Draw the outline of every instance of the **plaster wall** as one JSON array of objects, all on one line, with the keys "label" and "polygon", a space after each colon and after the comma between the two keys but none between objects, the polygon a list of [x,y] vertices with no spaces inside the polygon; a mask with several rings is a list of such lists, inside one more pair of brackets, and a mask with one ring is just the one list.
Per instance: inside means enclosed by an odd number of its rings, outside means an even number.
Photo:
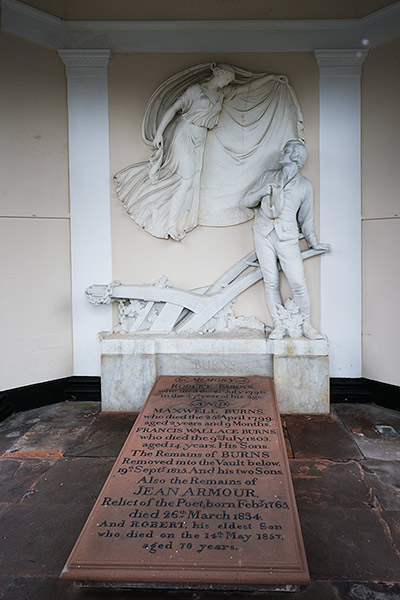
[{"label": "plaster wall", "polygon": [[[153,92],[164,80],[187,67],[209,61],[220,61],[258,72],[275,72],[287,75],[297,95],[304,114],[305,128],[309,153],[309,159],[302,172],[312,181],[314,188],[314,207],[317,232],[319,223],[319,173],[318,108],[319,104],[318,69],[313,55],[307,53],[283,54],[223,54],[216,56],[208,54],[113,54],[109,68],[110,141],[112,176],[125,166],[149,159],[149,150],[141,138],[141,124],[147,102]],[[197,227],[180,242],[156,239],[137,226],[127,215],[112,186],[111,201],[113,278],[128,283],[153,283],[165,273],[174,286],[190,289],[210,284],[226,270],[253,248],[253,239],[251,222],[231,227]],[[254,315],[268,323],[272,323],[265,304],[262,284],[258,283],[239,297],[235,306],[236,315]],[[311,300],[312,320],[318,328],[320,323],[320,262],[318,256],[305,262],[306,275],[309,285]],[[284,296],[288,295],[288,287],[284,284]]]},{"label": "plaster wall", "polygon": [[0,298],[1,330],[0,347],[1,360],[0,375],[0,389],[7,389],[72,375],[72,350],[70,288],[70,255],[66,94],[64,68],[55,51],[4,33],[0,41],[0,73],[2,84],[2,93],[0,99],[0,117],[2,132],[0,163],[1,193],[0,198],[0,243],[1,251],[0,279],[3,284]]},{"label": "plaster wall", "polygon": [[400,81],[399,77],[400,39],[372,50],[364,63],[362,86],[362,175],[363,197],[362,213],[363,257],[363,375],[368,378],[400,386],[399,352],[400,342],[400,314],[398,304],[400,293],[399,265],[400,261],[400,117]]}]

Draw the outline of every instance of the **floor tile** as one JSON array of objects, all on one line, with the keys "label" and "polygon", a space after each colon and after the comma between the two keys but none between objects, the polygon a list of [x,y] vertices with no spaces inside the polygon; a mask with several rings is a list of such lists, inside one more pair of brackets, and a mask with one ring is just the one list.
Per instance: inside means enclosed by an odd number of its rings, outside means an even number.
[{"label": "floor tile", "polygon": [[329,580],[340,581],[367,581],[400,582],[400,560],[379,517],[372,510],[364,509],[313,509],[299,509],[302,530],[311,577],[313,581]]},{"label": "floor tile", "polygon": [[369,459],[360,463],[365,474],[366,479],[376,495],[380,503],[384,509],[400,510],[400,461],[388,461]]},{"label": "floor tile", "polygon": [[348,433],[334,417],[322,415],[285,415],[284,418],[288,431],[295,458],[304,459],[310,458],[339,460],[352,459],[362,459],[363,457],[357,446]]},{"label": "floor tile", "polygon": [[[338,404],[333,406],[334,411],[342,421],[365,457],[386,460],[400,460],[400,412],[380,407],[373,404]],[[385,435],[379,434],[375,427],[378,425],[391,425],[397,433],[394,435]]]},{"label": "floor tile", "polygon": [[350,584],[337,584],[336,587],[340,596],[340,599],[347,600],[400,600],[400,585],[396,584],[387,584],[389,585],[374,583],[354,583]]},{"label": "floor tile", "polygon": [[44,579],[36,579],[19,578],[14,580],[0,580],[0,600],[146,600],[210,600],[347,600],[347,596],[339,597],[337,589],[333,584],[325,583],[313,583],[300,591],[292,593],[268,592],[226,592],[189,591],[131,590],[112,590],[86,589],[75,586],[72,582],[58,581],[54,578]]},{"label": "floor tile", "polygon": [[[99,403],[63,403],[12,416],[0,426],[0,453],[14,447],[17,451],[0,459],[0,600],[9,600],[219,600],[400,600],[400,514],[399,505],[400,483],[400,463],[396,461],[399,441],[397,436],[382,436],[373,428],[377,424],[390,424],[399,431],[400,413],[372,405],[335,405],[332,416],[286,416],[283,421],[287,426],[286,445],[289,457],[296,456],[290,462],[313,584],[296,593],[258,593],[167,591],[84,590],[57,578],[121,447],[133,424],[135,415],[98,413]],[[39,459],[43,450],[50,453]],[[68,455],[55,460],[52,450],[57,456]]]},{"label": "floor tile", "polygon": [[390,511],[382,511],[381,517],[384,522],[388,524],[389,529],[387,532],[395,549],[400,557],[400,511]]},{"label": "floor tile", "polygon": [[117,457],[137,417],[137,413],[99,413],[87,429],[78,439],[71,444],[65,456],[111,457]]},{"label": "floor tile", "polygon": [[[81,435],[94,419],[99,407],[99,403],[85,402],[76,402],[70,403],[66,402],[28,411],[24,419],[18,415],[17,419],[21,424],[21,435],[10,438],[10,443],[2,454],[6,456],[29,457],[61,457],[74,440]],[[11,433],[16,434],[16,430],[11,429],[11,417],[4,422],[2,431],[6,437]],[[12,431],[7,432],[8,427]],[[29,428],[24,427],[28,424]]]},{"label": "floor tile", "polygon": [[34,493],[26,497],[23,501],[27,506],[41,504],[45,505],[52,504],[75,504],[83,504],[92,506],[100,493],[101,489],[113,466],[115,460],[102,458],[65,458],[57,461],[35,484]]},{"label": "floor tile", "polygon": [[284,437],[286,451],[289,459],[294,458],[294,455],[292,447],[290,440],[288,431],[285,420],[282,416],[281,420]]},{"label": "floor tile", "polygon": [[12,579],[0,579],[0,600],[134,600],[182,600],[400,600],[400,586],[395,584],[359,583],[333,583],[321,582],[313,583],[299,591],[294,593],[264,592],[228,592],[184,591],[165,591],[135,590],[104,590],[79,588],[72,582],[61,581],[56,578],[22,578]]},{"label": "floor tile", "polygon": [[10,503],[17,502],[22,498],[24,494],[30,494],[34,485],[44,472],[45,473],[54,463],[54,460],[44,459],[34,459],[0,458],[0,503]]},{"label": "floor tile", "polygon": [[364,474],[358,462],[337,463],[324,460],[315,461],[307,460],[291,460],[290,464],[296,499],[298,506],[306,508],[316,508],[327,507],[348,509],[349,508],[364,508],[373,502],[370,488],[365,480]]},{"label": "floor tile", "polygon": [[2,577],[11,576],[17,578],[21,577],[58,576],[61,571],[76,540],[88,516],[91,507],[78,504],[74,504],[73,508],[49,503],[44,509],[43,505],[30,505],[22,504],[9,506],[0,515],[0,560]]},{"label": "floor tile", "polygon": [[9,578],[5,579],[0,579],[0,600],[56,600],[57,588],[57,582],[55,578]]},{"label": "floor tile", "polygon": [[42,407],[14,414],[13,414],[0,423],[0,455],[7,451],[12,445],[30,429],[40,421],[43,415],[43,411],[48,407]]}]

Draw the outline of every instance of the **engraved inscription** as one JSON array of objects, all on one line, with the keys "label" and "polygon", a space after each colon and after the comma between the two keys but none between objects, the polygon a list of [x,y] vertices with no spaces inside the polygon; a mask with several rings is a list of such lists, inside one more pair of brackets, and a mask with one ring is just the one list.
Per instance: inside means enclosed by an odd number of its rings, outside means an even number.
[{"label": "engraved inscription", "polygon": [[151,568],[160,582],[173,580],[167,568],[175,573],[176,580],[180,580],[179,570],[193,571],[191,581],[204,581],[204,568],[209,569],[207,582],[230,582],[234,570],[235,578],[246,583],[306,582],[308,576],[279,417],[270,379],[257,377],[162,377],[157,383],[121,453],[70,558],[63,576],[69,577],[74,569],[85,572],[87,579],[91,579],[86,570],[110,567],[124,571],[120,580],[140,581]]}]

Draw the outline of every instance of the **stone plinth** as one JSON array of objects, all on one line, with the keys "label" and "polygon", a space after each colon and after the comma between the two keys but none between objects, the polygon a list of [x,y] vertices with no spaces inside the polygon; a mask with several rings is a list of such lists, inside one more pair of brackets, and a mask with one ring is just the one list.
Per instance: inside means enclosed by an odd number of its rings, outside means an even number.
[{"label": "stone plinth", "polygon": [[329,366],[328,345],[326,340],[319,340],[311,341],[304,338],[297,339],[285,338],[284,340],[274,341],[268,339],[267,346],[273,357],[273,375],[280,412],[285,414],[298,413],[329,413],[330,408],[329,395]]},{"label": "stone plinth", "polygon": [[265,376],[274,378],[279,406],[282,413],[329,413],[329,370],[328,345],[325,340],[310,341],[303,338],[296,340],[288,338],[277,341],[269,340],[261,330],[239,329],[235,331],[203,334],[194,333],[178,334],[173,333],[165,334],[142,333],[130,334],[101,333],[102,345],[101,375],[102,379],[102,411],[140,411],[157,378],[163,375],[204,376]]}]

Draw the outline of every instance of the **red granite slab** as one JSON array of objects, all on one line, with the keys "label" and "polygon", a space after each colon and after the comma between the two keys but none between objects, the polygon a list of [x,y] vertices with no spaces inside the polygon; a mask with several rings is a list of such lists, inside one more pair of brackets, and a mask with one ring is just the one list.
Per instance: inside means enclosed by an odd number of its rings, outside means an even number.
[{"label": "red granite slab", "polygon": [[189,587],[217,585],[238,589],[242,586],[267,587],[273,585],[308,584],[309,576],[277,404],[272,379],[260,377],[172,377],[160,377],[154,387],[124,446],[73,550],[61,575],[63,579],[80,581],[176,585]]}]

